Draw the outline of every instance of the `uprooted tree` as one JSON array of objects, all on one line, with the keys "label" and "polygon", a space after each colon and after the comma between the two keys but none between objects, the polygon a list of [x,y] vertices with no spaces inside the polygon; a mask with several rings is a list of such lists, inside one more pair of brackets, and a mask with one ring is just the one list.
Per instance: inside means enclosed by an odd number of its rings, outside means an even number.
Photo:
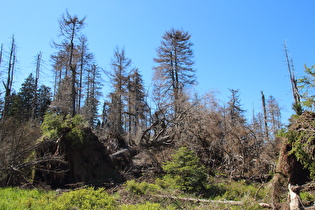
[{"label": "uprooted tree", "polygon": [[[288,192],[290,193],[290,207],[295,206],[299,208],[300,203],[294,203],[296,199],[291,199],[297,197],[300,191],[308,191],[314,189],[315,167],[315,160],[314,156],[315,150],[315,127],[314,120],[315,122],[314,103],[314,89],[315,79],[314,66],[310,67],[305,66],[305,75],[300,79],[296,80],[290,69],[290,61],[288,64],[293,94],[295,101],[293,108],[297,113],[291,117],[291,124],[286,132],[282,132],[283,140],[275,175],[273,179],[273,202],[276,208],[283,208],[288,207],[286,200]],[[288,55],[285,47],[286,58],[288,62]]]},{"label": "uprooted tree", "polygon": [[[36,170],[35,179],[51,185],[53,187],[63,187],[66,185],[78,183],[92,184],[96,184],[121,180],[121,176],[117,171],[111,160],[108,152],[104,145],[99,141],[97,136],[92,132],[91,128],[86,126],[87,122],[85,122],[81,116],[77,115],[73,118],[69,115],[64,118],[64,116],[53,113],[48,113],[45,117],[42,127],[43,135],[44,133],[42,146],[37,149],[36,153],[38,157],[42,157],[45,154],[63,156],[66,164],[51,164],[43,163],[38,166],[44,170]],[[63,169],[66,172],[61,176],[56,176],[55,174],[47,173],[44,169],[54,168],[54,167]]]},{"label": "uprooted tree", "polygon": [[[315,179],[315,174],[314,154],[315,150],[315,127],[314,123],[315,117],[315,113],[306,111],[302,115],[293,117],[293,122],[289,128],[286,132],[282,134],[284,136],[277,166],[275,175],[273,179],[273,203],[280,208],[281,205],[285,205],[288,192],[288,188],[289,184],[294,185],[302,186]],[[304,189],[303,187],[300,189]]]}]

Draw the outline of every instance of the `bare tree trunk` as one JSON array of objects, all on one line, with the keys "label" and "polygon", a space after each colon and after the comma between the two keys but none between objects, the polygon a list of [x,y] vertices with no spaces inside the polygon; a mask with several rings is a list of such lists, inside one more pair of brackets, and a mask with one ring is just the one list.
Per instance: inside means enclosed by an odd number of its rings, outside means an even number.
[{"label": "bare tree trunk", "polygon": [[39,76],[41,65],[42,54],[40,51],[37,56],[36,65],[35,83],[34,93],[33,94],[32,115],[32,119],[35,119],[36,113],[37,97],[38,84]]},{"label": "bare tree trunk", "polygon": [[132,114],[134,110],[132,110],[132,99],[131,97],[133,96],[131,92],[132,91],[131,88],[131,79],[129,75],[127,80],[128,82],[128,87],[127,85],[128,91],[128,95],[127,93],[128,100],[127,98],[128,102],[127,101],[128,105],[128,127],[129,139],[129,143],[130,145],[131,138],[131,134],[133,129],[135,129],[134,127],[132,130],[132,125],[133,125],[132,121],[134,120],[132,116]]},{"label": "bare tree trunk", "polygon": [[3,49],[3,44],[1,44],[0,53],[0,68],[1,66],[2,61]]},{"label": "bare tree trunk", "polygon": [[85,62],[84,57],[86,50],[86,46],[85,48],[86,43],[86,39],[87,38],[83,37],[80,39],[81,43],[81,48],[80,65],[79,81],[78,96],[78,113],[82,112],[81,111],[81,102],[82,96],[83,80],[83,71]]},{"label": "bare tree trunk", "polygon": [[72,117],[74,117],[76,113],[76,90],[75,86],[76,80],[76,68],[72,62],[73,57],[74,45],[73,41],[74,39],[75,34],[74,29],[75,31],[75,24],[73,27],[73,32],[71,38],[70,49],[71,47],[70,51],[69,66],[71,71],[72,77],[71,85],[72,105]]},{"label": "bare tree trunk", "polygon": [[262,105],[263,109],[264,117],[265,137],[268,142],[269,142],[269,135],[268,126],[267,115],[266,106],[265,97],[263,91],[261,91],[262,99]]},{"label": "bare tree trunk", "polygon": [[[76,66],[73,62],[74,48],[74,40],[76,35],[76,31],[77,25],[81,25],[80,24],[76,18],[74,18],[72,19],[71,20],[70,45],[70,51],[69,62],[69,66],[71,73],[72,78],[71,81],[71,90],[72,108],[72,116],[73,118],[76,114],[76,85]],[[69,24],[68,22],[67,24]]]},{"label": "bare tree trunk", "polygon": [[298,88],[297,83],[297,81],[294,74],[294,67],[292,59],[290,61],[289,56],[287,50],[286,43],[284,43],[284,48],[286,60],[288,68],[290,79],[292,91],[293,96],[294,100],[294,108],[297,114],[302,114],[302,110],[300,102],[300,97]]},{"label": "bare tree trunk", "polygon": [[15,47],[16,49],[15,43],[15,39],[13,34],[12,39],[12,40],[10,52],[8,65],[7,74],[7,80],[6,84],[3,82],[5,89],[5,95],[4,100],[5,98],[4,107],[3,118],[6,118],[6,114],[7,115],[9,110],[11,93],[13,81],[14,72],[14,68],[16,59],[15,53],[16,53]]}]

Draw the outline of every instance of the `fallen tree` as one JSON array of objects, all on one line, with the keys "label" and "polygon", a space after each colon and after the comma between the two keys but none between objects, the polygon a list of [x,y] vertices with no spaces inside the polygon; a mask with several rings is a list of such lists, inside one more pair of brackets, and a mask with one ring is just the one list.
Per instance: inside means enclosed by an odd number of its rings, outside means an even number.
[{"label": "fallen tree", "polygon": [[299,204],[296,202],[300,191],[308,188],[310,189],[314,189],[314,185],[311,181],[315,178],[315,167],[314,162],[315,160],[313,155],[315,151],[315,123],[314,125],[315,117],[315,113],[311,112],[304,112],[302,115],[292,119],[293,122],[287,131],[283,135],[278,162],[273,180],[273,202],[276,209],[290,208],[288,206],[297,206],[293,208],[300,209]]},{"label": "fallen tree", "polygon": [[[212,200],[204,199],[194,198],[180,197],[168,195],[151,195],[151,196],[164,198],[176,200],[189,201],[189,202],[206,203],[224,204],[231,205],[242,205],[245,203],[241,201],[237,201],[221,200]],[[259,206],[266,208],[272,208],[272,204],[264,203],[258,203]]]}]

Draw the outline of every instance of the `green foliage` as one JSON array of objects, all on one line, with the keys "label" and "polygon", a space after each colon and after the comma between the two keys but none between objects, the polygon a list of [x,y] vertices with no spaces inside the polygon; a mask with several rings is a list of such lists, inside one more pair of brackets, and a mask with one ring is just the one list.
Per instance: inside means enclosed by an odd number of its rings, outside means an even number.
[{"label": "green foliage", "polygon": [[291,148],[288,154],[294,155],[299,162],[303,165],[305,169],[309,170],[310,174],[310,178],[315,179],[315,155],[314,157],[315,149],[315,112],[305,111],[302,115],[298,116],[296,115],[292,116],[290,129],[282,131],[278,136],[286,137],[287,141],[287,144],[289,144]]},{"label": "green foliage", "polygon": [[35,78],[31,73],[25,80],[17,94],[12,93],[11,98],[11,104],[9,110],[9,115],[14,117],[22,121],[28,120],[32,118],[42,118],[48,107],[51,101],[51,95],[49,87],[42,85],[38,90]]},{"label": "green foliage", "polygon": [[108,195],[103,188],[96,190],[92,188],[82,189],[66,192],[59,196],[54,192],[46,192],[38,190],[23,190],[16,188],[8,188],[4,189],[0,189],[0,209],[63,209],[117,209],[117,205],[113,197]]},{"label": "green foliage", "polygon": [[82,144],[84,140],[84,133],[83,129],[86,125],[86,121],[79,115],[75,115],[73,118],[69,115],[68,114],[65,118],[61,115],[58,115],[54,113],[48,113],[44,116],[44,120],[41,126],[44,136],[50,139],[57,139],[61,137],[61,135],[65,134],[67,139],[72,141],[74,146],[77,146]]},{"label": "green foliage", "polygon": [[[92,188],[86,188],[58,194],[54,191],[30,190],[15,188],[0,188],[0,209],[47,209],[51,210],[72,209],[101,209],[144,210],[167,209],[171,210],[179,208],[184,209],[262,209],[258,206],[258,202],[267,202],[262,199],[266,197],[268,189],[247,184],[243,181],[218,183],[214,185],[218,191],[215,191],[217,196],[211,199],[230,200],[241,201],[243,205],[235,206],[228,204],[199,203],[188,201],[170,199],[151,196],[144,196],[150,193],[155,193],[162,194],[161,191],[166,192],[157,186],[146,182],[138,183],[132,180],[126,183],[126,188],[130,187],[127,191],[133,192],[128,194],[130,198],[126,197],[126,193],[115,197],[108,195],[103,188],[96,189]],[[314,196],[309,193],[301,193],[302,203],[314,201]],[[136,204],[130,205],[130,199],[133,204],[136,200]],[[272,201],[266,201],[269,203]]]},{"label": "green foliage", "polygon": [[40,118],[40,120],[43,120],[43,118],[48,109],[50,104],[51,104],[51,97],[52,93],[51,92],[51,88],[44,85],[41,85],[38,90],[37,96],[37,102],[38,104],[36,108],[36,116]]},{"label": "green foliage", "polygon": [[215,199],[223,195],[224,195],[227,190],[225,186],[227,185],[220,183],[212,183],[214,184],[210,184],[206,185],[207,193],[206,195],[207,197]]},{"label": "green foliage", "polygon": [[298,116],[302,114],[303,112],[303,108],[301,104],[302,103],[294,103],[292,106],[292,108],[295,112],[297,116],[298,114]]},{"label": "green foliage", "polygon": [[164,178],[159,179],[161,178],[156,178],[155,181],[156,184],[160,186],[163,190],[169,189],[176,185],[175,180],[170,177],[166,175],[164,176],[162,177]]},{"label": "green foliage", "polygon": [[60,133],[62,129],[63,117],[63,116],[52,113],[48,113],[44,116],[44,120],[41,126],[41,129],[45,137],[49,138],[50,139],[55,139],[59,138]]},{"label": "green foliage", "polygon": [[139,204],[133,205],[125,204],[120,207],[121,210],[165,210],[163,209],[168,210],[175,210],[176,208],[169,206],[165,207],[167,208],[162,207],[162,205],[158,203],[145,202],[147,203],[143,204]]},{"label": "green foliage", "polygon": [[46,192],[38,190],[23,190],[16,188],[3,188],[1,189],[0,190],[0,209],[48,209],[47,204],[54,202],[55,198],[56,195],[52,192]]},{"label": "green foliage", "polygon": [[186,147],[181,147],[173,156],[173,160],[166,162],[163,166],[164,171],[167,173],[163,179],[165,180],[176,188],[186,192],[202,192],[205,188],[205,184],[207,180],[207,175],[205,167],[199,163],[199,158],[190,150]]},{"label": "green foliage", "polygon": [[315,146],[314,142],[315,138],[313,131],[303,131],[289,130],[285,135],[288,139],[288,143],[290,143],[292,148],[290,152],[290,154],[294,154],[299,162],[306,168],[310,171],[310,175],[313,180],[315,177],[315,160],[313,156],[313,151],[315,151]]},{"label": "green foliage", "polygon": [[125,185],[127,190],[127,191],[131,192],[135,194],[141,195],[145,194],[149,192],[155,192],[159,190],[161,188],[158,185],[145,182],[138,183],[133,180],[129,180],[131,181],[127,181]]},{"label": "green foliage", "polygon": [[305,76],[298,80],[300,92],[301,92],[301,98],[303,99],[302,104],[305,107],[310,110],[314,110],[315,100],[314,90],[315,84],[315,65],[310,67],[307,67],[305,64],[305,70],[306,76]]},{"label": "green foliage", "polygon": [[301,192],[300,195],[300,197],[303,203],[309,203],[313,204],[315,200],[315,195],[308,192]]},{"label": "green foliage", "polygon": [[107,210],[113,209],[117,209],[115,200],[107,194],[103,188],[98,188],[100,189],[95,190],[92,188],[88,188],[84,189],[81,189],[62,194],[61,196],[57,198],[54,207],[56,209],[109,209]]},{"label": "green foliage", "polygon": [[71,130],[66,136],[66,138],[72,140],[75,145],[80,145],[83,143],[84,139],[84,133],[83,129],[86,125],[86,123],[80,115],[75,115],[72,119],[69,115],[67,118],[64,123],[65,123],[67,127],[71,129]]},{"label": "green foliage", "polygon": [[144,204],[130,205],[126,205],[126,204],[121,206],[121,210],[160,210],[162,209],[160,204],[156,203],[152,203],[148,202]]},{"label": "green foliage", "polygon": [[244,209],[249,210],[259,210],[261,209],[262,210],[266,208],[261,207],[253,197],[249,195],[245,195],[242,199],[241,202],[242,200],[242,206],[240,206],[242,210]]},{"label": "green foliage", "polygon": [[26,78],[24,83],[22,83],[20,90],[17,94],[12,94],[12,103],[9,111],[11,116],[14,116],[19,118],[22,120],[27,120],[31,118],[33,108],[35,109],[34,99],[36,98],[36,91],[35,80],[34,76],[31,74]]},{"label": "green foliage", "polygon": [[243,181],[237,181],[239,182],[234,182],[228,183],[224,185],[225,193],[222,195],[217,197],[217,198],[222,199],[238,201],[240,201],[244,199],[244,197],[249,197],[253,198],[256,196],[255,200],[256,199],[263,199],[265,195],[265,191],[263,190],[259,190],[258,192],[258,188],[256,186],[249,184],[247,184]]}]

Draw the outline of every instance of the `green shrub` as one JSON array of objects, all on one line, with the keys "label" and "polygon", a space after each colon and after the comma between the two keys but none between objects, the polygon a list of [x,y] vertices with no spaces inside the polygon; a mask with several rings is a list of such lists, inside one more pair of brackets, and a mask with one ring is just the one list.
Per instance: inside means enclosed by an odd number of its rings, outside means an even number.
[{"label": "green shrub", "polygon": [[113,197],[108,195],[103,188],[96,190],[92,189],[94,188],[81,189],[64,193],[58,197],[55,192],[48,192],[37,190],[24,190],[16,188],[8,188],[4,189],[0,189],[0,209],[49,209],[53,210],[58,209],[107,209],[117,209],[117,205]]},{"label": "green shrub", "polygon": [[107,210],[113,209],[117,209],[117,205],[113,197],[109,196],[102,187],[97,190],[92,189],[94,188],[87,188],[85,189],[81,189],[64,193],[59,197],[56,200],[52,205],[53,205],[54,209],[109,209]]},{"label": "green shrub", "polygon": [[207,179],[207,175],[206,170],[204,166],[200,164],[199,159],[193,152],[186,147],[181,147],[173,156],[172,161],[167,162],[163,165],[163,169],[167,174],[162,178],[169,183],[173,184],[175,188],[179,189],[186,192],[200,192],[205,190],[205,186]]},{"label": "green shrub", "polygon": [[166,175],[162,178],[156,178],[155,180],[155,184],[156,184],[162,188],[164,190],[169,189],[173,186],[177,184],[175,183],[174,179],[170,178],[168,178],[170,177]]},{"label": "green shrub", "polygon": [[300,197],[303,203],[312,204],[314,203],[315,199],[315,195],[312,194],[308,192],[301,192],[300,195]]},{"label": "green shrub", "polygon": [[214,184],[210,184],[206,185],[207,190],[205,191],[207,192],[206,196],[210,198],[215,199],[216,197],[220,197],[220,196],[224,195],[224,194],[226,191],[226,189],[223,183],[216,183]]},{"label": "green shrub", "polygon": [[[34,189],[32,190],[24,190],[17,188],[3,188],[1,189],[0,190],[0,209],[49,209],[47,205],[55,200],[56,196],[54,192],[46,192]],[[54,208],[49,208],[52,209]]]},{"label": "green shrub", "polygon": [[129,180],[131,181],[127,181],[125,185],[127,190],[127,191],[131,192],[135,194],[142,195],[148,192],[155,192],[159,190],[161,188],[158,185],[145,182],[138,183],[133,180]]},{"label": "green shrub", "polygon": [[148,202],[144,204],[130,205],[125,204],[120,207],[121,210],[158,210],[162,209],[160,204],[156,203],[152,203]]},{"label": "green shrub", "polygon": [[242,200],[245,197],[250,197],[254,199],[259,199],[257,200],[263,199],[266,195],[267,191],[263,188],[259,188],[251,184],[247,184],[243,181],[237,181],[239,182],[234,181],[230,183],[226,183],[224,187],[224,193],[220,196],[219,196],[216,198],[222,199],[238,201]]},{"label": "green shrub", "polygon": [[242,205],[241,207],[240,205],[241,209],[252,210],[261,210],[266,209],[260,206],[259,205],[255,199],[249,195],[245,195],[242,199],[241,202],[242,200]]}]

